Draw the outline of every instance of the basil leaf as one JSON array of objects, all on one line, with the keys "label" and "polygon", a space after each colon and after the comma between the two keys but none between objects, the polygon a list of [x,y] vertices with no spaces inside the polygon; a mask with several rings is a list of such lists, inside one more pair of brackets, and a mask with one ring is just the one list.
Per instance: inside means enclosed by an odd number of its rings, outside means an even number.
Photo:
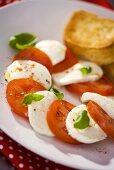
[{"label": "basil leaf", "polygon": [[88,127],[89,125],[90,120],[87,114],[87,111],[85,110],[81,110],[83,111],[80,111],[78,116],[74,124],[74,128],[79,129],[84,129]]},{"label": "basil leaf", "polygon": [[33,103],[31,102],[36,102],[41,100],[45,97],[43,95],[31,93],[27,95],[26,95],[23,100],[22,103],[22,104],[27,105]]},{"label": "basil leaf", "polygon": [[87,74],[91,73],[92,69],[90,66],[85,66],[81,68],[80,71],[81,71],[83,75],[87,75]]},{"label": "basil leaf", "polygon": [[34,46],[36,43],[38,39],[37,36],[29,33],[19,33],[21,34],[17,34],[10,38],[9,43],[9,44],[12,48],[20,50],[24,49],[28,47]]},{"label": "basil leaf", "polygon": [[17,41],[16,41],[15,37],[11,37],[9,43],[9,44],[12,48],[16,49],[16,45],[15,47]]},{"label": "basil leaf", "polygon": [[52,92],[53,92],[59,100],[63,99],[64,98],[64,94],[60,92],[56,89],[55,88],[51,88],[51,89],[48,90]]}]

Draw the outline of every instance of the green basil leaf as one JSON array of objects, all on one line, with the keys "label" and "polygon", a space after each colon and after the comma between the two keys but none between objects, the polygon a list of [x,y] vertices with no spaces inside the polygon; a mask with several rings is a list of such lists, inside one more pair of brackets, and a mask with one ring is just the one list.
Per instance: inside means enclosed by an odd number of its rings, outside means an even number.
[{"label": "green basil leaf", "polygon": [[80,111],[76,120],[74,124],[74,128],[79,129],[84,129],[88,127],[90,122],[90,120],[87,114],[87,111],[85,110],[81,110],[83,111]]},{"label": "green basil leaf", "polygon": [[29,33],[19,33],[21,34],[17,34],[10,38],[9,43],[10,46],[15,49],[22,50],[29,47],[34,46],[37,42],[38,39],[37,36]]},{"label": "green basil leaf", "polygon": [[56,89],[55,88],[51,88],[51,89],[48,90],[52,92],[57,96],[57,98],[60,100],[64,98],[64,94],[60,92]]},{"label": "green basil leaf", "polygon": [[87,74],[91,73],[92,69],[90,66],[85,66],[81,68],[80,71],[81,71],[83,75],[87,75]]},{"label": "green basil leaf", "polygon": [[27,95],[26,95],[23,100],[22,103],[22,104],[27,105],[33,103],[31,102],[36,102],[41,100],[45,97],[43,95],[31,93]]},{"label": "green basil leaf", "polygon": [[12,48],[16,49],[16,45],[15,47],[17,41],[16,41],[15,37],[11,37],[9,43],[9,44]]}]

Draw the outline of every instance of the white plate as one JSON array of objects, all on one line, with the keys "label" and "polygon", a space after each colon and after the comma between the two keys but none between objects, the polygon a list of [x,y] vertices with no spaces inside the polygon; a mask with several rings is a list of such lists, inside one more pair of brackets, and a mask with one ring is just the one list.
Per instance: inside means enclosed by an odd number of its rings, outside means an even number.
[{"label": "white plate", "polygon": [[[24,32],[31,32],[35,33],[39,35],[39,40],[44,39],[53,39],[62,41],[62,36],[65,25],[72,14],[74,10],[79,10],[84,9],[98,14],[102,16],[114,19],[114,13],[109,10],[83,2],[78,2],[74,0],[33,0],[31,1],[21,2],[7,7],[3,7],[0,11],[0,126],[3,131],[16,141],[23,145],[23,146],[36,153],[49,159],[59,163],[65,165],[72,167],[83,169],[104,169],[102,170],[110,169],[114,169],[114,142],[111,140],[105,140],[105,141],[90,145],[84,145],[76,146],[70,145],[63,143],[55,138],[50,138],[38,135],[35,134],[28,123],[15,115],[12,114],[8,105],[5,99],[5,87],[4,74],[6,67],[11,61],[11,57],[15,52],[8,45],[8,41],[11,36],[17,33]],[[70,95],[66,94],[67,101],[71,101],[76,104],[79,104],[78,100],[77,100]]]}]

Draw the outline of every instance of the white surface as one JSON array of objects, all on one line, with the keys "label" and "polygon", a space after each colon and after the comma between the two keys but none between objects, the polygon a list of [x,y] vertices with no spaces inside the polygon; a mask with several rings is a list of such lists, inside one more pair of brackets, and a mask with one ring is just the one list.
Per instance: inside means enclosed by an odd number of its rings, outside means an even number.
[{"label": "white surface", "polygon": [[[73,11],[83,9],[99,14],[105,17],[108,17],[114,19],[114,12],[105,9],[100,7],[81,2],[78,2],[74,0],[33,0],[31,1],[21,2],[13,5],[9,5],[9,7],[3,7],[0,11],[0,128],[8,134],[8,135],[21,144],[32,151],[45,157],[49,159],[68,166],[77,168],[82,169],[96,169],[105,170],[110,169],[114,169],[114,141],[108,139],[98,143],[90,145],[81,145],[79,146],[69,145],[62,142],[53,137],[53,138],[46,137],[35,134],[28,123],[15,115],[11,113],[10,109],[6,102],[5,97],[5,88],[4,73],[7,65],[11,63],[11,56],[15,53],[8,45],[8,41],[11,36],[17,33],[24,32],[31,32],[35,33],[39,35],[39,40],[48,39],[62,40],[62,36],[64,27],[67,22]],[[74,97],[66,93],[65,98],[75,104],[79,104],[79,101]]]}]

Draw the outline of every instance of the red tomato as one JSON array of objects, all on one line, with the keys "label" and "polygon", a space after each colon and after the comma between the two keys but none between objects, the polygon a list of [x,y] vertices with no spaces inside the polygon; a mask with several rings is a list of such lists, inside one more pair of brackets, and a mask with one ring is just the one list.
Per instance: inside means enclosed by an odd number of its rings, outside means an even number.
[{"label": "red tomato", "polygon": [[108,115],[103,109],[94,102],[92,101],[90,101],[87,105],[89,113],[94,120],[102,129],[109,137],[114,138],[114,119],[113,119],[109,116]]},{"label": "red tomato", "polygon": [[110,79],[105,76],[103,76],[100,80],[96,81],[87,82],[83,83],[76,83],[68,85],[66,87],[68,90],[69,91],[75,94],[79,94],[80,95],[84,93],[85,92],[92,92],[100,94],[105,96],[109,96],[114,94],[114,85]]},{"label": "red tomato", "polygon": [[49,127],[53,133],[54,133],[56,137],[63,141],[67,142],[68,143],[75,144],[79,144],[79,142],[75,140],[70,136],[69,137],[66,127],[66,123],[65,125],[66,118],[70,110],[74,108],[74,106],[68,102],[63,100],[57,100],[53,102],[49,108],[47,115],[47,120]]},{"label": "red tomato", "polygon": [[33,93],[41,90],[45,90],[45,89],[42,85],[35,81],[31,79],[16,79],[11,81],[10,81],[7,86],[6,93],[6,97],[8,102],[10,106],[12,111],[17,114],[23,117],[27,117],[27,115],[28,107],[22,104],[22,102],[24,98],[25,95],[29,93]]},{"label": "red tomato", "polygon": [[61,62],[57,64],[53,67],[53,73],[58,73],[63,71],[71,67],[77,63],[78,62],[76,56],[73,54],[74,53],[69,50],[71,49],[67,49],[66,52],[65,59]]},{"label": "red tomato", "polygon": [[50,59],[47,55],[48,54],[46,54],[38,49],[33,47],[28,47],[30,48],[27,48],[21,51],[14,56],[13,61],[18,60],[31,60],[39,63],[45,66],[49,71],[51,74],[53,71],[53,67],[52,63]]}]

